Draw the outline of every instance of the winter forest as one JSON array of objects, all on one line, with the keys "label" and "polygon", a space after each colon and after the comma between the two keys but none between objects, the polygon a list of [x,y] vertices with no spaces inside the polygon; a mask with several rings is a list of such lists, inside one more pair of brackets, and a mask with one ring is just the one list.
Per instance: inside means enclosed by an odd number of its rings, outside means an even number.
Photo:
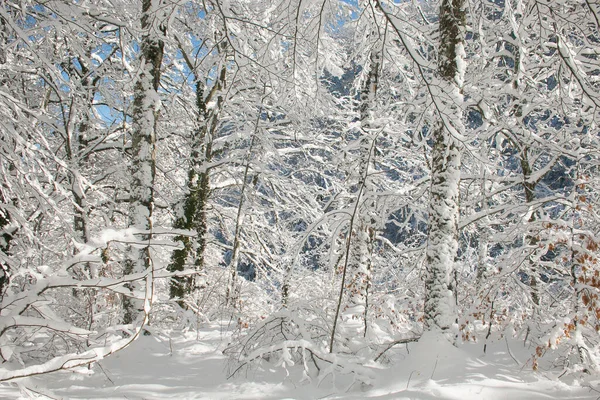
[{"label": "winter forest", "polygon": [[[556,382],[587,382],[591,399],[600,394],[600,4],[595,0],[0,0],[0,389],[37,399],[32,387],[60,375],[64,387],[72,373],[103,375],[101,366],[140,343],[159,343],[174,355],[177,345],[198,343],[206,332],[220,332],[219,361],[213,366],[227,383],[260,376],[297,386],[356,395],[372,387],[376,375],[398,367],[407,356],[423,359],[431,342],[449,353],[473,346],[482,357],[495,345],[509,354],[515,375],[554,377]],[[409,372],[391,374],[407,389],[418,380]],[[440,373],[435,355],[422,380]],[[162,397],[150,389],[145,398]]]}]

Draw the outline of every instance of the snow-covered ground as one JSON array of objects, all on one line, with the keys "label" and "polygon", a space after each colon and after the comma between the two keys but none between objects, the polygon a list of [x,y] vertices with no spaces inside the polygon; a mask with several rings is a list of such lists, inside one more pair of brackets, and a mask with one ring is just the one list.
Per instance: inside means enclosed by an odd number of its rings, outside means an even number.
[{"label": "snow-covered ground", "polygon": [[227,380],[227,358],[221,353],[229,339],[219,326],[215,325],[200,332],[197,339],[196,333],[181,334],[173,339],[145,335],[124,350],[104,360],[91,371],[86,369],[70,372],[62,372],[0,386],[0,399],[30,398],[73,399],[363,399],[532,399],[596,399],[600,397],[600,379],[573,380],[557,379],[561,371],[533,372],[530,366],[524,366],[530,356],[530,350],[523,347],[522,343],[503,340],[488,344],[487,354],[483,353],[483,344],[466,344],[456,349],[441,337],[425,336],[417,343],[398,346],[386,353],[388,363],[368,365],[374,379],[372,385],[366,385],[347,376],[337,374],[319,383],[292,379],[295,373],[274,365],[248,371]]}]

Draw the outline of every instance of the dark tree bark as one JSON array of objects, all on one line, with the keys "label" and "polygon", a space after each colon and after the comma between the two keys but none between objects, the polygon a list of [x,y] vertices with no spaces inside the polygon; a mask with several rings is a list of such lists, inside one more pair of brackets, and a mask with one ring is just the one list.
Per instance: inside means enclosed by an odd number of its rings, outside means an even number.
[{"label": "dark tree bark", "polygon": [[[174,227],[178,229],[194,230],[197,237],[181,236],[174,238],[183,244],[183,248],[174,251],[168,270],[172,272],[183,271],[187,262],[191,258],[196,272],[200,272],[204,266],[208,230],[207,211],[210,189],[210,170],[206,165],[213,158],[212,143],[219,121],[219,115],[224,105],[223,89],[225,88],[227,68],[223,62],[218,79],[205,100],[205,87],[202,79],[196,75],[196,96],[197,128],[193,133],[191,139],[190,169],[188,173],[187,192],[183,201],[183,214],[176,219]],[[173,277],[170,288],[170,297],[176,299],[179,305],[185,307],[184,297],[192,293],[195,287],[195,276]],[[191,60],[186,56],[186,61],[191,70],[195,70]],[[215,102],[211,109],[207,109],[207,103]]]}]

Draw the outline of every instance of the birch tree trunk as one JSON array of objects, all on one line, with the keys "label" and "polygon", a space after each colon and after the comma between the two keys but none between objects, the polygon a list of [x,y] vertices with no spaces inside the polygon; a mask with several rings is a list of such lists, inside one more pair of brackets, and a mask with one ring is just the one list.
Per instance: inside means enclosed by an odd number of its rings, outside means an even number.
[{"label": "birch tree trunk", "polygon": [[465,21],[464,0],[443,0],[440,9],[440,43],[438,65],[440,95],[434,101],[440,118],[437,126],[433,127],[433,139],[434,143],[431,164],[431,184],[429,204],[429,224],[426,256],[427,264],[425,287],[426,293],[424,313],[426,329],[431,330],[448,330],[456,320],[456,311],[452,280],[455,259],[458,247],[457,239],[459,212],[459,193],[461,158],[461,152],[458,137],[464,133],[464,127],[462,123],[461,90],[464,78],[464,67],[465,59],[464,49]]},{"label": "birch tree trunk", "polygon": [[[158,93],[164,45],[163,38],[167,29],[157,21],[158,12],[164,5],[162,0],[142,0],[142,6],[141,27],[144,32],[141,45],[141,60],[140,73],[134,89],[132,140],[132,157],[131,172],[132,176],[130,196],[130,226],[142,231],[149,232],[140,235],[140,240],[149,244],[130,248],[129,257],[125,264],[125,274],[143,271],[151,267],[152,262],[149,243],[151,239],[152,219],[154,204],[154,183],[156,171],[156,133],[159,103]],[[124,324],[132,323],[141,306],[136,304],[129,298],[124,298]]]}]

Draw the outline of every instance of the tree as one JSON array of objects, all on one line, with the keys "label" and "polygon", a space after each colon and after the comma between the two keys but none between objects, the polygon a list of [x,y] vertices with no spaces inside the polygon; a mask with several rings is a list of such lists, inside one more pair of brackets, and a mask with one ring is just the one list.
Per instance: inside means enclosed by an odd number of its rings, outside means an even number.
[{"label": "tree", "polygon": [[431,128],[434,142],[431,163],[431,189],[429,205],[427,256],[427,268],[425,308],[425,324],[430,329],[449,329],[456,319],[456,312],[453,306],[452,283],[454,271],[454,260],[457,254],[458,242],[459,192],[461,161],[460,139],[464,133],[463,119],[461,107],[461,88],[464,82],[465,62],[464,42],[466,18],[464,0],[443,0],[440,6],[440,45],[438,53],[439,97],[433,100],[439,114],[439,122]]},{"label": "tree", "polygon": [[[205,37],[201,43],[202,47],[214,46],[214,52],[218,54],[215,63],[217,75],[211,87],[207,87],[207,79],[198,59],[199,49],[194,49],[194,40],[198,40],[194,35],[190,41],[191,49],[186,48],[177,35],[176,41],[189,72],[193,78],[195,89],[195,110],[196,118],[189,140],[189,167],[187,179],[187,193],[182,201],[183,207],[178,212],[174,227],[179,229],[194,230],[197,236],[193,239],[187,236],[178,237],[184,248],[174,250],[171,263],[168,268],[171,271],[183,271],[189,258],[198,274],[204,269],[207,245],[209,238],[208,212],[210,189],[210,163],[213,157],[213,142],[216,136],[221,112],[224,106],[227,74],[227,43],[224,38],[216,37],[216,43],[212,44]],[[185,298],[197,290],[197,277],[175,277],[171,283],[170,296],[177,299],[180,305],[186,307]],[[196,58],[191,56],[193,50]],[[214,70],[211,65],[208,71]],[[213,10],[203,10],[208,13]]]},{"label": "tree", "polygon": [[[358,173],[353,208],[347,228],[345,248],[343,252],[343,263],[340,289],[330,342],[330,352],[333,352],[333,345],[340,312],[349,320],[362,320],[362,332],[365,337],[368,329],[369,290],[372,284],[373,256],[375,241],[375,220],[372,215],[375,211],[376,192],[370,176],[373,170],[378,132],[373,120],[372,110],[375,106],[375,97],[377,92],[385,39],[384,33],[375,28],[366,39],[371,47],[368,53],[368,62],[364,67],[367,72],[360,90],[359,117],[360,125],[358,135]],[[374,14],[373,18],[379,17]],[[372,24],[377,27],[376,23]]]},{"label": "tree", "polygon": [[[130,196],[130,208],[129,215],[130,225],[136,229],[140,235],[141,242],[149,242],[139,248],[132,248],[124,269],[125,274],[145,271],[152,268],[152,257],[150,243],[152,239],[154,203],[154,184],[156,173],[156,132],[160,103],[158,91],[160,83],[164,46],[164,37],[166,33],[165,14],[166,7],[162,0],[142,0],[141,27],[143,31],[140,53],[140,71],[135,85],[132,115],[132,159],[131,168],[132,178]],[[126,324],[134,322],[138,306],[133,305],[129,297],[125,297],[123,302],[124,312],[123,320]],[[151,305],[144,304],[144,310]]]},{"label": "tree", "polygon": [[[328,1],[229,2],[213,0],[173,3],[162,0],[143,0],[134,7],[126,2],[68,3],[52,0],[43,3],[3,4],[0,8],[0,353],[13,366],[0,380],[82,364],[113,352],[102,340],[125,347],[148,322],[157,290],[164,290],[170,321],[195,314],[196,322],[225,314],[238,322],[237,339],[229,350],[240,366],[262,361],[277,352],[294,361],[311,359],[304,372],[315,374],[322,364],[357,373],[359,359],[377,359],[394,344],[417,340],[423,330],[449,333],[457,321],[464,339],[489,338],[511,325],[535,347],[534,367],[553,351],[586,370],[598,370],[593,356],[599,311],[597,212],[599,73],[598,7],[590,1],[489,1],[442,0],[438,2]],[[172,314],[174,302],[185,310]]]}]

